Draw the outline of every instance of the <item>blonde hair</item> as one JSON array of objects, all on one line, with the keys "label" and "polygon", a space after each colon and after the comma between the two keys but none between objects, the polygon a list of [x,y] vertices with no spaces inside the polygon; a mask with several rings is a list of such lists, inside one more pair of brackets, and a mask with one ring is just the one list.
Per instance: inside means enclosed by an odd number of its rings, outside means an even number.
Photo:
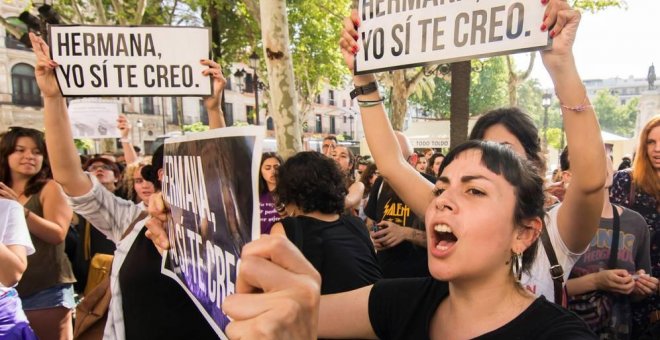
[{"label": "blonde hair", "polygon": [[645,192],[654,196],[656,200],[660,200],[660,182],[657,177],[656,171],[649,159],[647,140],[650,133],[653,129],[660,126],[660,115],[657,115],[649,120],[641,132],[638,146],[636,156],[633,162],[632,179],[635,186]]},{"label": "blonde hair", "polygon": [[122,178],[123,185],[126,190],[127,199],[133,201],[136,197],[136,193],[134,187],[135,182],[134,175],[135,171],[144,166],[150,164],[150,162],[144,161],[136,162],[127,165],[124,170],[124,174]]}]

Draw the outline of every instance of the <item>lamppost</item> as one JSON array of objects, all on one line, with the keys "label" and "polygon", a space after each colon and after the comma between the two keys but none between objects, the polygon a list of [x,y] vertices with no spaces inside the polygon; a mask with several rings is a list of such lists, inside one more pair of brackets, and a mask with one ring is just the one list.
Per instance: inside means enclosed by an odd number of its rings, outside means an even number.
[{"label": "lamppost", "polygon": [[352,112],[349,116],[350,126],[350,135],[352,140],[355,140],[354,133],[354,118],[355,118],[353,113]]},{"label": "lamppost", "polygon": [[254,50],[249,58],[250,65],[254,72],[253,85],[255,97],[255,119],[256,125],[260,125],[259,114],[259,81],[257,71],[259,61],[259,57]]},{"label": "lamppost", "polygon": [[243,88],[244,84],[243,82],[243,78],[245,75],[245,71],[242,69],[237,69],[235,73],[233,74],[234,76],[237,80],[237,84],[236,84],[239,89],[239,92],[243,93]]},{"label": "lamppost", "polygon": [[142,142],[141,131],[144,126],[143,122],[141,119],[137,119],[136,124],[136,126],[138,130],[138,141],[139,145],[142,145]]},{"label": "lamppost", "polygon": [[551,104],[551,98],[552,98],[550,93],[547,92],[543,94],[542,99],[542,105],[544,109],[543,128],[543,144],[544,150],[546,153],[548,148],[547,146],[548,140],[547,140],[548,118],[548,110]]}]

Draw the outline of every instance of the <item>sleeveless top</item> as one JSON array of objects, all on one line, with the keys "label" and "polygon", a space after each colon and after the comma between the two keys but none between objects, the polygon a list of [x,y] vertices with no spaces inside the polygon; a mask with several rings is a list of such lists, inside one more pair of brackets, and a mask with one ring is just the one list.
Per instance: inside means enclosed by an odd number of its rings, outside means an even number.
[{"label": "sleeveless top", "polygon": [[[30,232],[30,235],[36,251],[35,253],[27,257],[28,262],[27,269],[24,273],[21,280],[16,288],[22,298],[24,298],[56,285],[73,283],[76,281],[72,270],[71,264],[65,252],[65,242],[55,245],[46,242]],[[39,192],[32,195],[23,206],[39,217],[43,217],[43,208],[40,201],[41,190]]]},{"label": "sleeveless top", "polygon": [[145,235],[147,228],[143,228],[133,242],[119,271],[119,283],[122,294],[122,304],[126,339],[216,339],[217,335],[183,289],[173,279],[161,274],[161,256],[151,241]]}]

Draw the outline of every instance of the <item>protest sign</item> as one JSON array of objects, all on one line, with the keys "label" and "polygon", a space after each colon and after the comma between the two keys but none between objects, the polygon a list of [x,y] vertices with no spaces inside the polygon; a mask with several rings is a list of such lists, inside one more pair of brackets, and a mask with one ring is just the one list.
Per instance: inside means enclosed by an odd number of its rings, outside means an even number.
[{"label": "protest sign", "polygon": [[49,26],[49,41],[51,58],[59,64],[56,70],[57,81],[64,96],[211,96],[211,79],[202,75],[202,71],[207,68],[199,63],[200,59],[209,58],[210,48],[210,30],[206,28],[188,27],[139,26],[133,27],[108,26]]},{"label": "protest sign", "polygon": [[259,203],[257,188],[260,159],[265,130],[259,127],[236,127],[213,130],[167,139],[164,148],[164,160],[163,195],[171,210],[168,219],[168,231],[171,248],[163,258],[163,273],[171,277],[181,285],[221,338],[226,338],[224,330],[229,320],[220,307],[225,297],[234,293],[242,246],[258,237],[260,232]]},{"label": "protest sign", "polygon": [[121,138],[120,132],[117,127],[117,123],[120,107],[120,102],[94,99],[80,99],[70,101],[68,108],[72,131],[73,138],[79,139],[80,138],[98,139],[105,138]]},{"label": "protest sign", "polygon": [[362,74],[439,63],[447,63],[511,53],[545,48],[551,44],[548,34],[540,29],[546,7],[539,1],[492,0],[488,1],[470,0],[359,0],[358,7],[360,22],[358,33],[359,50],[355,60],[355,74]]}]

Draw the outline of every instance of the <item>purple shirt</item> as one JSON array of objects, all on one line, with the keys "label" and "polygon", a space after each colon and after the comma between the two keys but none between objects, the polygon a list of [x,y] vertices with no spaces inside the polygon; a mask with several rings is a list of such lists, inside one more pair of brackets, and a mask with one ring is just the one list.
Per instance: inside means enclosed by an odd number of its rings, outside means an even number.
[{"label": "purple shirt", "polygon": [[274,201],[272,196],[270,192],[266,192],[261,194],[259,199],[260,203],[260,214],[261,230],[261,234],[269,234],[272,227],[274,223],[279,222],[280,218],[279,214],[276,210]]}]

